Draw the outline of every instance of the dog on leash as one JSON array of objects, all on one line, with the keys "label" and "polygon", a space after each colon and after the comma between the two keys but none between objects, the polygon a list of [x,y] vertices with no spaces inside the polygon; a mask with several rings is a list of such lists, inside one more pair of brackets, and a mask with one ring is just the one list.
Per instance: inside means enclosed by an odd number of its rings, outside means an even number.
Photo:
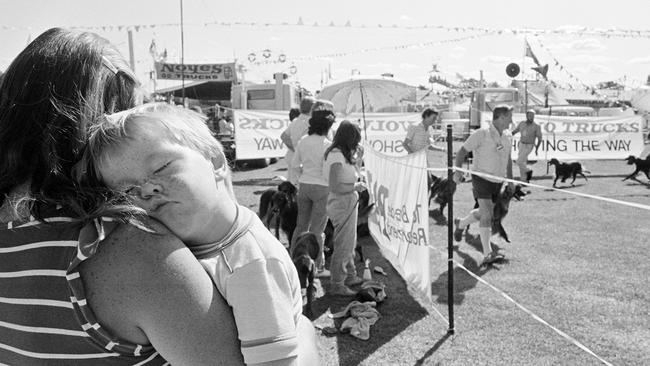
[{"label": "dog on leash", "polygon": [[[528,194],[523,191],[523,185],[519,184],[513,186],[515,187],[510,189],[510,185],[505,184],[501,189],[495,200],[494,205],[491,231],[493,235],[500,235],[506,242],[510,243],[509,237],[503,226],[503,220],[507,215],[509,211],[509,207],[512,200],[513,199],[520,201]],[[475,201],[474,209],[478,209],[479,207],[477,198]]]},{"label": "dog on leash", "polygon": [[259,216],[265,225],[270,229],[272,225],[275,229],[275,235],[279,240],[279,230],[282,229],[286,235],[289,243],[291,242],[296,225],[298,212],[297,207],[296,194],[297,190],[295,186],[287,180],[278,185],[278,189],[270,189],[262,193],[260,200],[260,209]]},{"label": "dog on leash", "polygon": [[566,182],[566,178],[572,177],[571,185],[573,186],[577,175],[581,176],[587,181],[588,181],[587,177],[582,172],[590,173],[578,162],[564,163],[559,162],[557,159],[553,158],[548,161],[547,165],[555,165],[555,178],[553,183],[553,187],[556,187],[557,180],[561,178],[562,183]]},{"label": "dog on leash", "polygon": [[650,181],[650,156],[646,157],[645,159],[641,159],[631,155],[625,159],[628,165],[635,165],[636,167],[634,172],[623,179],[623,181],[630,179],[635,179],[636,181],[636,176],[639,172],[643,172]]},{"label": "dog on leash", "polygon": [[429,188],[429,202],[433,199],[435,203],[439,205],[439,213],[444,215],[444,210],[448,203],[453,199],[453,195],[456,190],[456,183],[445,178],[438,177],[430,173],[428,178]]},{"label": "dog on leash", "polygon": [[510,243],[509,237],[503,226],[502,222],[508,213],[510,204],[513,198],[520,202],[526,194],[522,189],[522,185],[518,184],[513,187],[515,188],[510,188],[510,185],[505,185],[502,189],[496,200],[493,213],[492,232],[493,234],[497,234],[503,238],[506,242]]},{"label": "dog on leash", "polygon": [[311,304],[313,300],[315,291],[314,280],[316,268],[315,267],[315,261],[319,253],[319,245],[315,234],[308,232],[298,234],[291,254],[291,258],[298,273],[301,289],[303,296],[303,314],[308,315],[311,311]]}]

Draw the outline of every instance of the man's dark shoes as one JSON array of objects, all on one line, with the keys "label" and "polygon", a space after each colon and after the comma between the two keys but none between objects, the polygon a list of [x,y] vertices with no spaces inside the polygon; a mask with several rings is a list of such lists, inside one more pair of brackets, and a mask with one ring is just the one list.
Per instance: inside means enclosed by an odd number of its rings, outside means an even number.
[{"label": "man's dark shoes", "polygon": [[493,251],[484,257],[482,264],[481,262],[481,266],[486,266],[505,259],[504,255],[494,251]]},{"label": "man's dark shoes", "polygon": [[454,231],[454,240],[458,242],[460,242],[462,238],[463,233],[463,229],[461,228],[460,227],[460,220],[459,218],[455,218],[454,221],[455,230]]}]

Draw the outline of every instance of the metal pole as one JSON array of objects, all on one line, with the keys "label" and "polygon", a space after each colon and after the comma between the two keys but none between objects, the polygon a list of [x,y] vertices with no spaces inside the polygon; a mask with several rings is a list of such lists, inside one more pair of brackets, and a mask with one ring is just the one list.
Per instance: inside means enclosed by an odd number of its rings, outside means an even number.
[{"label": "metal pole", "polygon": [[528,80],[526,79],[524,80],[525,90],[525,101],[524,112],[527,112],[528,108],[528,97],[527,86]]},{"label": "metal pole", "polygon": [[184,38],[183,15],[183,0],[180,0],[180,16],[181,38],[181,68],[182,90],[182,100],[184,107],[185,105],[185,88],[184,57]]},{"label": "metal pole", "polygon": [[[454,229],[453,218],[453,195],[448,204],[448,252],[448,301],[449,325],[448,334],[454,334],[455,331],[454,326],[453,303],[454,305],[453,276],[453,233]],[[453,182],[453,177],[454,173],[453,166],[453,149],[452,124],[447,124],[447,149],[448,179],[449,183]]]},{"label": "metal pole", "polygon": [[364,129],[364,137],[367,142],[367,132],[366,128],[365,111],[365,106],[363,93],[363,89],[361,81],[359,81],[360,92],[362,108],[362,113]]},{"label": "metal pole", "polygon": [[128,30],[128,38],[129,56],[129,60],[130,66],[133,72],[135,73],[135,62],[133,44],[133,34],[132,30]]}]

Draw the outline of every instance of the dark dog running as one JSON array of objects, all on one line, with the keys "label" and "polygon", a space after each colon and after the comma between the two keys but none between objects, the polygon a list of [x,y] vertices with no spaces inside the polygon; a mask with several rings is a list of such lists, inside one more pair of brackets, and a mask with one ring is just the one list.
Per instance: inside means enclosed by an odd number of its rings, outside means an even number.
[{"label": "dark dog running", "polygon": [[520,202],[526,194],[522,189],[522,185],[514,185],[514,189],[510,188],[510,185],[506,185],[502,189],[496,200],[493,213],[492,229],[492,233],[501,236],[506,242],[510,243],[509,237],[502,224],[502,220],[505,218],[509,211],[509,205],[513,198]]},{"label": "dark dog running", "polygon": [[440,214],[444,215],[444,210],[448,203],[453,199],[453,195],[456,190],[456,183],[452,180],[451,182],[446,178],[440,178],[432,174],[429,174],[429,202],[433,199],[435,203],[439,205]]},{"label": "dark dog running", "polygon": [[646,159],[641,159],[631,155],[625,159],[628,165],[636,165],[635,171],[631,174],[623,179],[623,181],[630,179],[636,179],[636,175],[640,172],[644,172],[646,176],[650,181],[650,156],[646,157]]},{"label": "dark dog running", "polygon": [[279,229],[281,228],[285,233],[289,243],[291,243],[297,220],[297,216],[296,187],[291,183],[286,181],[279,184],[277,189],[270,189],[264,192],[260,198],[260,210],[259,215],[266,227],[270,227],[273,222],[275,230],[275,235],[279,240]]},{"label": "dark dog running", "polygon": [[[502,224],[503,220],[507,215],[509,211],[509,206],[513,198],[518,201],[521,201],[526,194],[522,189],[523,185],[517,184],[514,189],[510,188],[510,185],[504,185],[497,196],[494,204],[491,233],[501,236],[506,242],[510,243],[509,237]],[[475,199],[474,209],[479,209],[478,201]],[[459,241],[460,237],[455,240]],[[462,232],[460,232],[461,236]]]},{"label": "dark dog running", "polygon": [[291,256],[299,277],[302,295],[303,295],[303,313],[308,316],[311,312],[311,304],[313,300],[315,291],[314,281],[315,271],[315,261],[319,253],[319,245],[315,234],[309,232],[305,232],[298,235]]},{"label": "dark dog running", "polygon": [[565,163],[560,163],[557,159],[553,158],[546,165],[555,165],[555,179],[553,183],[553,187],[556,187],[556,182],[560,177],[563,184],[567,178],[572,177],[571,185],[573,185],[576,179],[576,176],[579,175],[583,177],[587,181],[587,177],[582,172],[589,172],[583,169],[583,166],[579,162]]}]

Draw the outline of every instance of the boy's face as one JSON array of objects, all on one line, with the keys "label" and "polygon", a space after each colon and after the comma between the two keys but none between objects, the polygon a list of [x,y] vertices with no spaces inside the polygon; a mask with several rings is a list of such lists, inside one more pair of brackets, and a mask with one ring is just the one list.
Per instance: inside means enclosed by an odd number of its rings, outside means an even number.
[{"label": "boy's face", "polygon": [[162,131],[164,127],[155,121],[143,119],[132,122],[139,125],[131,135],[131,138],[105,152],[105,157],[100,166],[100,170],[106,184],[111,188],[125,192],[132,196],[135,204],[146,210],[150,216],[159,220],[181,239],[187,243],[204,243],[203,238],[210,237],[210,229],[213,225],[212,215],[217,209],[216,200],[225,196],[218,191],[213,163],[197,151],[169,140]]}]

